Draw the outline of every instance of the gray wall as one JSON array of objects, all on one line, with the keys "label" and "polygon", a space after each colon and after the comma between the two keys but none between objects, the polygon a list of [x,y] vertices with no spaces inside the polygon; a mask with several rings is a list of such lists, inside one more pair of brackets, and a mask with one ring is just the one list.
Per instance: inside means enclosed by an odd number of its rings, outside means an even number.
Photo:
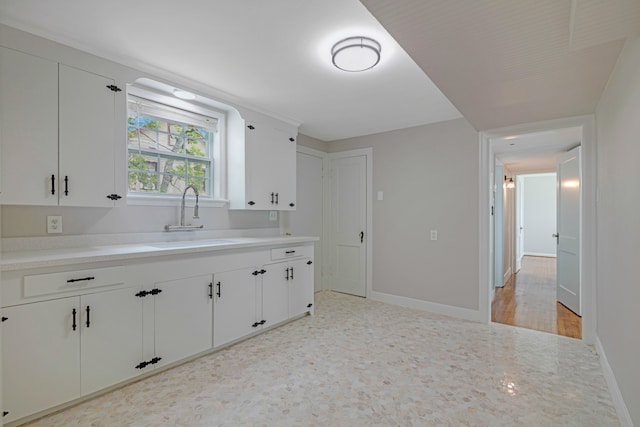
[{"label": "gray wall", "polygon": [[556,179],[555,175],[541,174],[539,175],[525,175],[523,187],[524,191],[523,199],[524,235],[524,254],[532,255],[555,256],[557,251],[556,241],[552,238],[552,234],[556,233],[556,226],[557,218],[556,207],[557,203],[556,198]]},{"label": "gray wall", "polygon": [[[479,163],[478,134],[465,119],[456,120],[333,142],[329,144],[329,152],[336,152],[368,147],[373,147],[373,194],[384,191],[384,201],[373,200],[373,287],[375,291],[474,310],[479,310],[478,233],[478,173]],[[429,241],[430,229],[438,229],[438,241]]]},{"label": "gray wall", "polygon": [[597,253],[597,332],[635,426],[640,425],[640,341],[638,331],[640,323],[640,284],[637,266],[640,253],[640,137],[640,38],[628,41],[597,107],[596,115],[598,150]]}]

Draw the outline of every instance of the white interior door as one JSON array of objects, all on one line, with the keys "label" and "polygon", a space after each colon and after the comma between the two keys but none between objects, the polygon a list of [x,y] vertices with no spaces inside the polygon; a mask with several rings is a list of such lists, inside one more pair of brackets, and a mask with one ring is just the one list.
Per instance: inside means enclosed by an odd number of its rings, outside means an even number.
[{"label": "white interior door", "polygon": [[515,270],[516,274],[521,269],[522,259],[524,251],[524,218],[523,214],[524,210],[524,200],[523,196],[524,192],[524,178],[521,176],[516,176],[516,230],[516,249]]},{"label": "white interior door", "polygon": [[[314,236],[322,237],[323,233],[323,158],[315,155],[297,152],[297,203],[296,210],[288,213],[289,222],[284,227],[294,235]],[[314,275],[314,283],[315,291],[322,290],[321,272],[323,265],[322,253],[323,241],[314,241],[314,260],[315,264]]]},{"label": "white interior door", "polygon": [[559,156],[557,168],[558,197],[557,206],[558,217],[557,228],[557,300],[577,314],[581,316],[580,249],[580,193],[581,182],[580,175],[580,146]]},{"label": "white interior door", "polygon": [[364,297],[366,293],[366,229],[367,187],[366,155],[332,159],[331,166],[331,233],[332,289],[336,291]]}]

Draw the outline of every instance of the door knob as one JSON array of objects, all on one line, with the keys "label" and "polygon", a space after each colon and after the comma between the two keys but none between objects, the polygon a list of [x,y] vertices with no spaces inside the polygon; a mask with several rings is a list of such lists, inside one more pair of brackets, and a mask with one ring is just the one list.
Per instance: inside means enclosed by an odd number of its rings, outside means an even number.
[{"label": "door knob", "polygon": [[552,233],[552,237],[556,239],[558,245],[559,243],[559,235],[558,233],[554,233],[553,235]]}]

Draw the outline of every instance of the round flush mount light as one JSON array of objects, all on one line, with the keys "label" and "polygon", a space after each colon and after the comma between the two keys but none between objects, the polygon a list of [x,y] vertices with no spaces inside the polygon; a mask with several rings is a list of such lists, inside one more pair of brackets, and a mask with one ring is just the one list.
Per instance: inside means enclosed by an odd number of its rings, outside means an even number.
[{"label": "round flush mount light", "polygon": [[174,89],[172,94],[178,98],[185,100],[193,100],[197,97],[192,93],[184,90],[178,89]]},{"label": "round flush mount light", "polygon": [[346,38],[340,41],[333,46],[331,50],[333,65],[344,71],[351,72],[358,72],[367,70],[372,68],[380,62],[381,45],[375,40],[371,38],[360,36]]}]

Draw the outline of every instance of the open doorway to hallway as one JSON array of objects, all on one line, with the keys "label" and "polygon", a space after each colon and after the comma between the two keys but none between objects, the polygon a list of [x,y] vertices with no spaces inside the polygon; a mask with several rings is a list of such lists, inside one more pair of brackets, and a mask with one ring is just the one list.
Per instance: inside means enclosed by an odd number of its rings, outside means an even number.
[{"label": "open doorway to hallway", "polygon": [[[564,135],[554,135],[549,131],[492,141],[495,150],[494,217],[494,297],[491,304],[491,321],[577,338],[582,338],[582,320],[580,316],[580,302],[579,276],[575,275],[576,284],[574,298],[578,304],[572,304],[564,297],[567,272],[579,272],[579,261],[575,264],[567,262],[566,242],[571,235],[578,245],[579,234],[571,234],[566,228],[567,223],[576,224],[575,229],[580,230],[579,186],[577,186],[575,209],[565,203],[567,189],[563,159],[575,150],[567,150],[567,145],[576,145],[577,131],[566,130]],[[554,138],[563,139],[564,147],[550,147]],[[546,144],[547,153],[534,155],[534,148],[540,149]],[[562,254],[562,264],[557,264],[556,254]],[[579,253],[574,251],[573,258],[579,260]],[[574,182],[579,184],[579,170]],[[524,148],[528,148],[526,152],[516,152]],[[579,165],[579,149],[576,149],[577,157]]]}]

